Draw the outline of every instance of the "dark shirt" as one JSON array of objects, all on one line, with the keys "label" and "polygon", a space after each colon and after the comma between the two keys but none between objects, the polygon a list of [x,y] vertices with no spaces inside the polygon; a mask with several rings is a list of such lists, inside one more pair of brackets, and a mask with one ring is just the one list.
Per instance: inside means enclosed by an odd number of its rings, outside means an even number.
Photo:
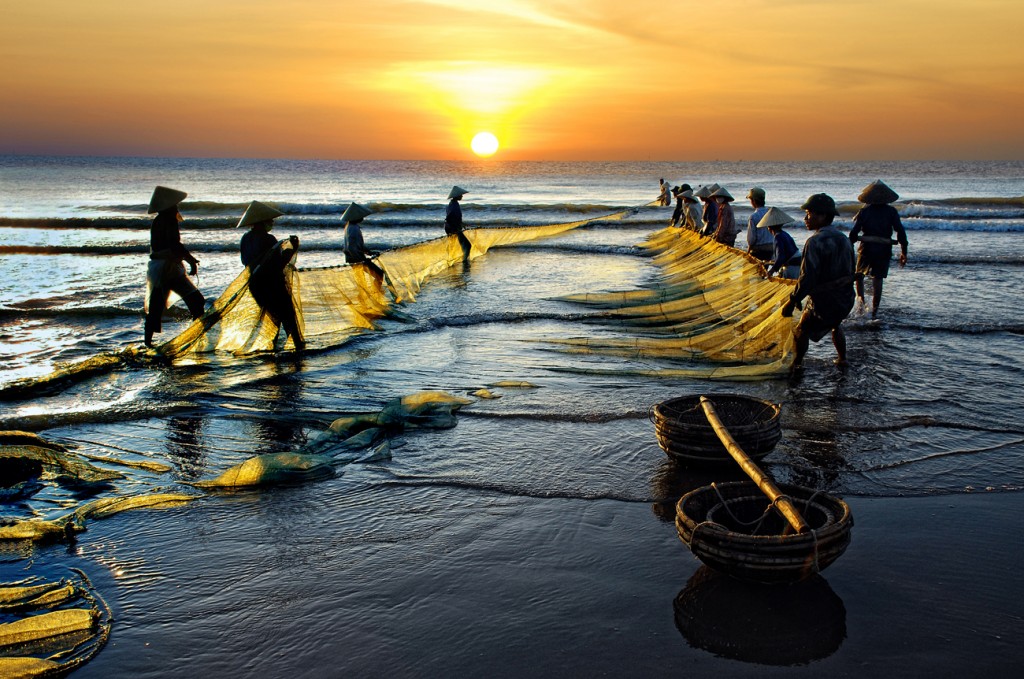
[{"label": "dark shirt", "polygon": [[181,242],[177,212],[177,208],[159,213],[154,219],[151,228],[150,259],[168,259],[193,261],[194,259]]},{"label": "dark shirt", "polygon": [[446,209],[445,224],[445,231],[449,234],[460,233],[463,229],[463,219],[461,207],[458,200],[451,199]]},{"label": "dark shirt", "polygon": [[854,216],[853,227],[849,235],[850,242],[861,242],[861,248],[871,254],[877,254],[891,257],[892,247],[891,239],[894,232],[903,251],[907,250],[908,240],[898,212],[893,206],[886,204],[872,204],[864,207]]},{"label": "dark shirt", "polygon": [[365,261],[372,253],[366,248],[360,226],[358,222],[350,222],[345,225],[343,240],[343,251],[347,263],[359,263]]},{"label": "dark shirt", "polygon": [[793,302],[798,303],[806,297],[810,297],[816,309],[825,312],[829,309],[846,307],[847,311],[853,306],[854,300],[853,275],[854,271],[854,257],[852,245],[848,237],[832,225],[827,225],[810,236],[805,243],[802,258],[799,278],[796,288],[790,297]]},{"label": "dark shirt", "polygon": [[790,259],[798,253],[798,249],[791,235],[784,230],[780,230],[774,236],[774,259],[768,270],[769,274],[784,269]]},{"label": "dark shirt", "polygon": [[240,249],[241,261],[244,266],[252,268],[259,264],[268,251],[272,249],[277,243],[277,239],[271,234],[263,231],[249,230],[242,237],[240,244]]},{"label": "dark shirt", "polygon": [[677,198],[678,199],[672,215],[671,224],[681,226],[683,222],[685,212],[684,199],[681,197]]},{"label": "dark shirt", "polygon": [[718,207],[715,201],[710,199],[704,203],[702,215],[702,220],[705,226],[702,232],[706,235],[714,234],[718,221]]}]

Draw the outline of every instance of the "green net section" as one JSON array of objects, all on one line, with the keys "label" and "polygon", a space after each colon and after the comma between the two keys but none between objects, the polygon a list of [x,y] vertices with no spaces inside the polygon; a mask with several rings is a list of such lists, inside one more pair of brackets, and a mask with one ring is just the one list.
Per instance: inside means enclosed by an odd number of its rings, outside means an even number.
[{"label": "green net section", "polygon": [[[670,228],[654,233],[644,245],[662,271],[662,284],[656,288],[594,294],[571,295],[560,299],[600,310],[592,320],[619,330],[618,336],[573,338],[544,341],[555,351],[612,358],[620,361],[563,370],[595,374],[613,374],[724,379],[761,379],[787,374],[794,358],[794,319],[782,316],[781,309],[792,289],[792,281],[765,278],[762,264],[745,253],[684,230]],[[621,359],[657,362],[631,366]]]}]

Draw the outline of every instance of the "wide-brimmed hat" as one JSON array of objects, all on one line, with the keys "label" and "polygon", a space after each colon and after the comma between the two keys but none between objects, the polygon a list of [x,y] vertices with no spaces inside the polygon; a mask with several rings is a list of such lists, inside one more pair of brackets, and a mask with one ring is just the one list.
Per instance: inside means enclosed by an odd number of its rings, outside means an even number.
[{"label": "wide-brimmed hat", "polygon": [[373,213],[371,210],[352,201],[341,216],[342,221],[347,222],[358,222]]},{"label": "wide-brimmed hat", "polygon": [[767,211],[756,225],[757,228],[767,228],[773,226],[783,226],[783,225],[796,222],[796,220],[782,210],[776,207],[770,207]]},{"label": "wide-brimmed hat", "polygon": [[692,190],[686,189],[687,190],[682,190],[676,195],[681,198],[682,198],[686,201],[693,202],[698,202],[698,198],[694,194]]},{"label": "wide-brimmed hat", "polygon": [[237,224],[236,228],[247,226],[274,219],[284,214],[284,213],[266,204],[254,200],[250,203]]},{"label": "wide-brimmed hat", "polygon": [[766,193],[764,189],[759,187],[752,187],[747,194],[746,198],[751,199],[755,199],[764,202],[766,197]]},{"label": "wide-brimmed hat", "polygon": [[448,199],[457,199],[463,196],[469,192],[463,189],[458,186],[454,186],[451,190],[448,195]]},{"label": "wide-brimmed hat", "polygon": [[712,193],[710,195],[711,198],[716,198],[721,197],[726,199],[726,201],[730,202],[735,201],[733,197],[724,187],[720,187]]},{"label": "wide-brimmed hat", "polygon": [[871,183],[864,188],[858,197],[859,201],[866,204],[889,204],[896,201],[899,197],[898,194],[879,179]]},{"label": "wide-brimmed hat", "polygon": [[800,207],[800,209],[813,212],[835,216],[839,214],[833,198],[823,192],[816,194],[812,194]]},{"label": "wide-brimmed hat", "polygon": [[162,186],[156,186],[151,198],[148,209],[148,214],[157,213],[178,205],[189,195],[185,192]]}]

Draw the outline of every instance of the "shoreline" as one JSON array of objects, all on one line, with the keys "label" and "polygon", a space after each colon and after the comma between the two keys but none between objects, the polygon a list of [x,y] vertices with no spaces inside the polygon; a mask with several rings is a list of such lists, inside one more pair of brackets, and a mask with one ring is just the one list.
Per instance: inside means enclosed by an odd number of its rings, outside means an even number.
[{"label": "shoreline", "polygon": [[[700,676],[960,676],[984,671],[989,677],[1012,676],[1023,659],[1024,612],[1018,576],[1022,560],[1019,536],[1024,529],[1024,493],[993,493],[901,498],[847,497],[855,518],[851,547],[819,577],[823,585],[798,590],[790,610],[785,592],[769,585],[767,600],[730,609],[748,586],[726,579],[710,594],[696,592],[701,566],[649,504],[599,500],[521,498],[467,490],[429,531],[414,518],[403,528],[394,507],[425,506],[436,491],[429,486],[363,489],[349,520],[361,526],[366,518],[390,535],[361,546],[349,542],[347,521],[326,532],[315,510],[328,483],[216,501],[259,511],[273,526],[269,534],[235,534],[229,516],[210,523],[203,503],[159,513],[125,513],[82,535],[77,551],[114,565],[127,556],[102,552],[107,547],[145,557],[161,574],[142,587],[120,584],[107,570],[92,562],[89,575],[114,606],[115,625],[109,646],[74,676],[225,676],[257,670],[266,677],[363,676],[650,676],[668,671],[697,671]],[[778,634],[765,648],[765,636],[727,636],[730,646],[716,645],[715,612],[749,620],[753,628]],[[708,624],[682,629],[677,600],[702,597]],[[262,576],[240,582],[232,578],[254,571]],[[291,647],[277,647],[276,639],[301,640]],[[62,554],[47,554],[38,560],[60,562]],[[131,536],[124,544],[107,532]]]}]

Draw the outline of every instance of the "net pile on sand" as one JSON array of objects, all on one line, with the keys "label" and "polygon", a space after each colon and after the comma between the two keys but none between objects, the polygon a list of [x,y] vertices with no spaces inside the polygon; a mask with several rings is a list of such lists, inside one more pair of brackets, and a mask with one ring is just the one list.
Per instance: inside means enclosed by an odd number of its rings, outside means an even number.
[{"label": "net pile on sand", "polygon": [[[763,265],[747,254],[685,230],[670,228],[654,233],[643,246],[653,253],[663,278],[657,287],[618,292],[571,295],[560,299],[599,310],[591,320],[628,333],[629,337],[593,337],[558,339],[545,341],[556,351],[617,359],[607,368],[595,365],[567,370],[585,373],[751,380],[787,374],[794,358],[794,319],[782,316],[781,309],[792,291],[793,281],[764,278]],[[652,360],[672,363],[671,367],[623,367],[621,359]]]},{"label": "net pile on sand", "polygon": [[78,578],[47,582],[37,578],[30,578],[17,582],[0,582],[0,677],[62,677],[89,661],[104,645],[109,637],[111,626],[111,611],[82,572],[75,570]]}]

